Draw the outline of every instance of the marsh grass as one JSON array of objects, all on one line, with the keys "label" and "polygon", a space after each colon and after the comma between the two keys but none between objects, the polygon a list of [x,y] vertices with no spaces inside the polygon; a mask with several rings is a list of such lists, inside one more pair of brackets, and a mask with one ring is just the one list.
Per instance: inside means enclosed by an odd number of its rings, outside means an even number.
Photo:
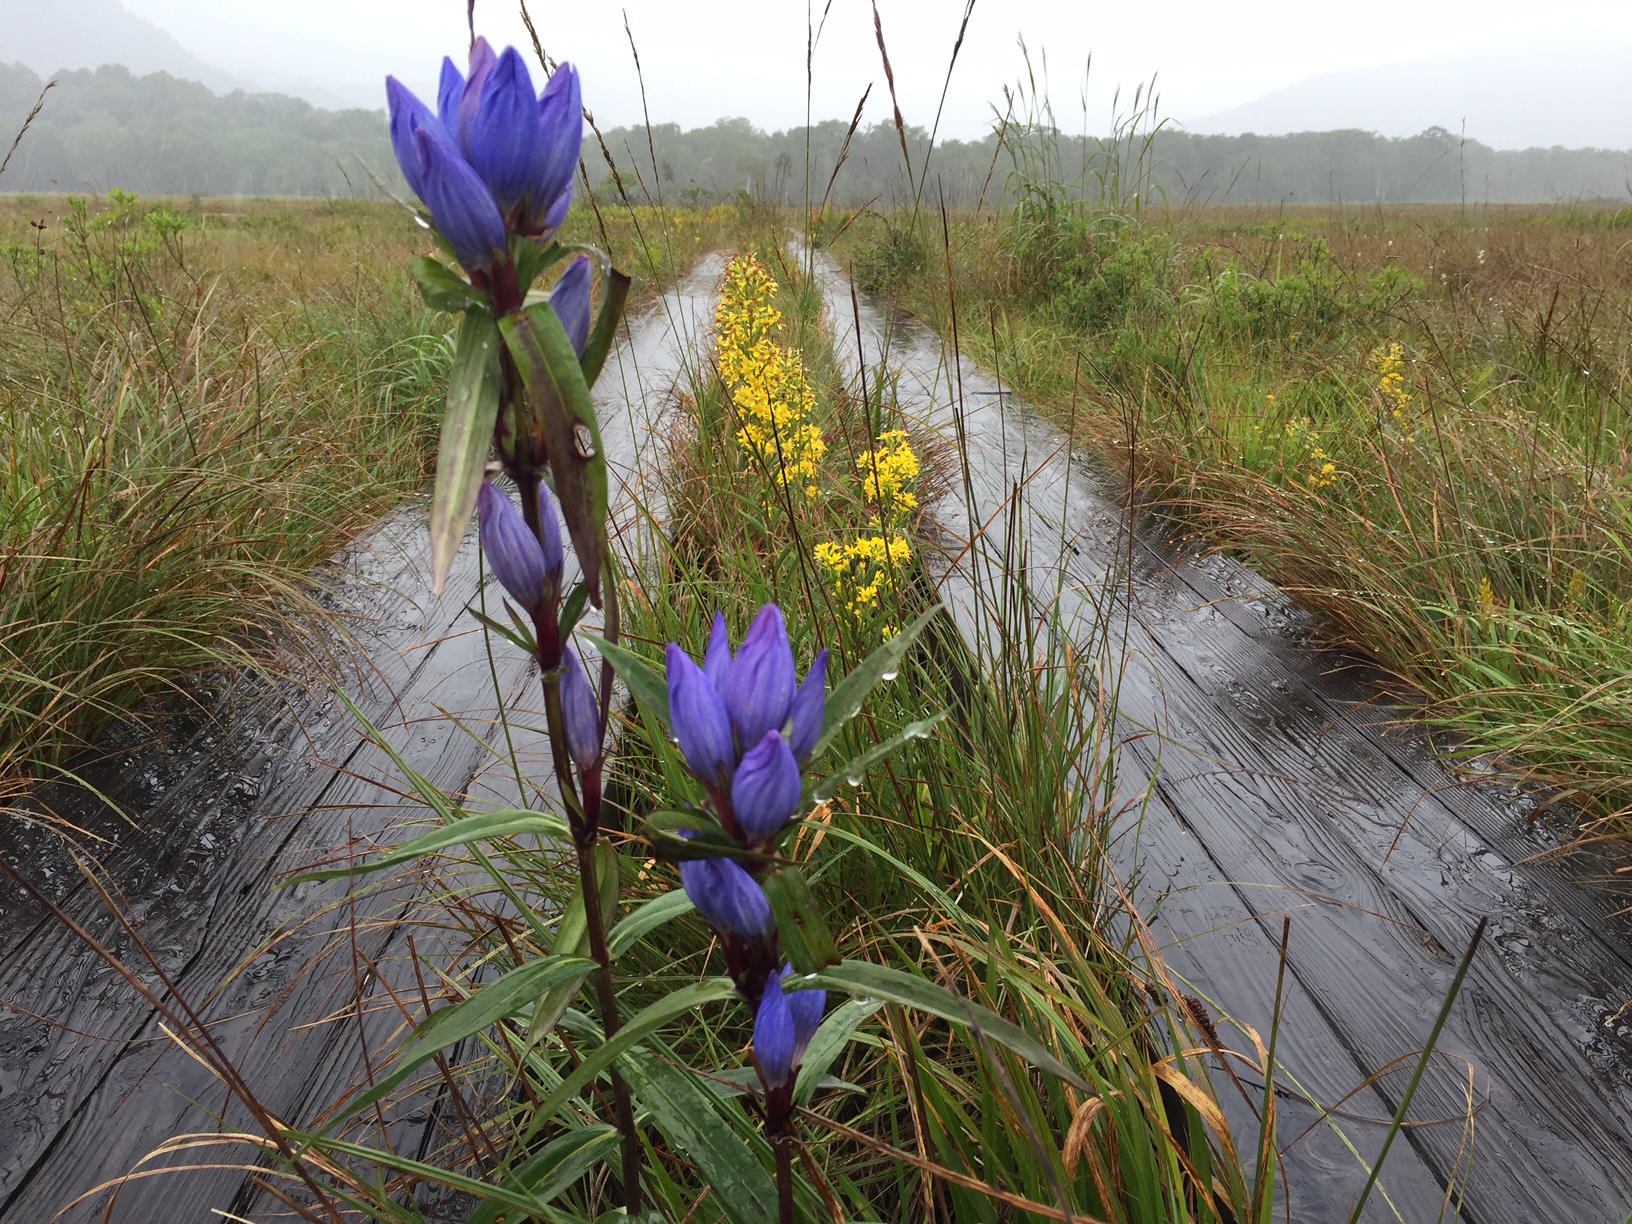
[{"label": "marsh grass", "polygon": [[[0,202],[0,564],[0,785],[14,794],[31,778],[53,771],[111,721],[191,703],[202,671],[279,670],[322,646],[315,628],[345,630],[308,580],[313,570],[429,476],[452,346],[445,318],[426,311],[403,268],[430,243],[408,212],[392,203],[243,200],[146,201],[118,192],[96,199],[9,197]],[[688,263],[735,215],[726,208],[683,213],[654,226],[651,210],[612,211],[605,230],[583,209],[580,238],[607,242],[655,288]]]},{"label": "marsh grass", "polygon": [[[1319,612],[1323,633],[1379,662],[1429,703],[1428,714],[1511,777],[1538,779],[1622,831],[1632,797],[1629,507],[1626,415],[1632,309],[1632,214],[1611,209],[1367,207],[1230,211],[1113,207],[1090,192],[1021,181],[1021,206],[949,218],[950,258],[958,290],[959,332],[971,354],[1060,421],[1072,423],[1155,504],[1166,506]],[[904,219],[867,218],[849,229],[840,253],[940,329],[950,330],[944,246],[919,273],[897,260]],[[939,218],[918,227],[919,241],[940,246]]]}]

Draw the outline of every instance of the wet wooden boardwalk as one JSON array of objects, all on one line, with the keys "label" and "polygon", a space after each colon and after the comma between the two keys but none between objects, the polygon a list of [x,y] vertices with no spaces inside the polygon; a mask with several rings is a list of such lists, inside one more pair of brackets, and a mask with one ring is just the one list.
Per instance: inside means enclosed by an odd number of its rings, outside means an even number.
[{"label": "wet wooden boardwalk", "polygon": [[1625,851],[1538,861],[1567,833],[1534,816],[1535,799],[1496,787],[1468,785],[1445,768],[1419,729],[1401,729],[1363,664],[1307,645],[1308,618],[1244,566],[1187,548],[1161,518],[1129,519],[1117,483],[1067,451],[1063,438],[984,371],[952,358],[930,330],[852,295],[831,263],[820,268],[842,354],[895,373],[902,410],[967,449],[966,482],[932,511],[953,538],[941,589],[969,634],[983,633],[969,591],[984,579],[982,548],[961,552],[973,524],[995,538],[983,547],[1000,552],[1007,537],[1023,543],[1035,585],[1085,643],[1111,625],[1119,721],[1119,788],[1131,807],[1116,854],[1174,969],[1213,1010],[1269,1033],[1283,915],[1292,916],[1288,1001],[1278,1055],[1286,1081],[1328,1106],[1360,1087],[1329,1123],[1296,1096],[1280,1101],[1283,1146],[1314,1125],[1285,1155],[1294,1220],[1344,1220],[1384,1129],[1410,1073],[1409,1064],[1366,1083],[1421,1047],[1478,919],[1491,926],[1410,1115],[1415,1124],[1393,1148],[1367,1219],[1450,1220],[1465,1186],[1460,1218],[1485,1224],[1557,1221],[1622,1223],[1632,1211],[1632,928]]},{"label": "wet wooden boardwalk", "polygon": [[[1419,1122],[1394,1149],[1367,1220],[1447,1220],[1446,1191],[1470,1173],[1463,1220],[1623,1222],[1632,1206],[1632,1010],[1606,1024],[1632,997],[1632,931],[1608,882],[1625,857],[1536,862],[1558,835],[1522,795],[1459,783],[1419,734],[1393,732],[1363,666],[1307,647],[1301,613],[1242,567],[1185,550],[1156,519],[1129,524],[1107,484],[986,373],[949,359],[935,335],[863,301],[858,338],[843,277],[822,267],[842,353],[895,369],[903,410],[968,446],[967,484],[933,510],[950,539],[968,538],[971,524],[1001,523],[1015,486],[1023,487],[1018,522],[1035,576],[1084,641],[1116,623],[1123,796],[1145,801],[1118,843],[1119,871],[1132,880],[1176,971],[1215,1013],[1268,1030],[1282,914],[1294,918],[1281,1073],[1312,1100],[1330,1105],[1359,1088],[1330,1121],[1294,1094],[1281,1105],[1285,1151],[1293,1220],[1341,1220],[1364,1174],[1407,1073],[1374,1074],[1419,1048],[1475,921],[1488,914],[1493,925],[1412,1115]],[[379,980],[407,983],[406,924],[418,901],[413,885],[350,896],[313,919],[313,894],[271,888],[275,880],[351,841],[397,841],[417,808],[398,793],[394,767],[332,703],[251,692],[224,732],[207,728],[169,754],[131,753],[101,770],[142,818],[137,828],[65,791],[43,797],[112,842],[100,855],[150,945],[190,999],[207,1000],[213,1030],[272,1109],[297,1122],[361,1079],[400,1017],[353,1013]],[[90,952],[24,898],[0,889],[0,1222],[35,1224],[177,1134],[211,1129],[225,1092],[166,1040],[151,1009]],[[535,682],[511,651],[489,656],[463,609],[477,591],[476,557],[467,547],[441,601],[429,597],[420,512],[409,506],[352,550],[340,600],[361,610],[359,666],[341,681],[414,766],[443,788],[491,803],[515,798],[493,740],[495,676],[510,708],[527,709]],[[717,263],[708,264],[637,323],[606,378],[609,449],[629,491],[654,443],[640,404],[658,405],[709,309]],[[257,1202],[241,1169],[215,1169],[136,1182],[123,1192],[111,1218],[127,1222],[211,1220],[213,1208],[251,1214]],[[43,833],[0,823],[0,853],[31,863],[62,906],[142,970],[105,910]],[[979,548],[943,572],[943,593],[970,634],[986,631],[969,610]],[[433,1134],[429,1103],[398,1126],[401,1150],[413,1151]],[[549,770],[536,746],[519,745],[526,773],[543,783]],[[66,1218],[96,1219],[105,1195]],[[364,921],[358,948],[345,935],[354,917]]]}]

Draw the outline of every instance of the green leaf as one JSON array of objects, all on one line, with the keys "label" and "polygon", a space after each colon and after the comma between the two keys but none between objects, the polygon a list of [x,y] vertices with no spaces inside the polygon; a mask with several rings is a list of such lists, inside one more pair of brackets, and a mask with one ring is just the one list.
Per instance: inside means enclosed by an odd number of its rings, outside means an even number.
[{"label": "green leaf", "polygon": [[456,1004],[438,1010],[422,1022],[394,1058],[395,1066],[392,1072],[354,1100],[322,1127],[320,1134],[326,1134],[351,1117],[386,1097],[438,1052],[484,1030],[519,1011],[560,982],[579,979],[595,968],[593,961],[580,957],[551,955],[513,970]]},{"label": "green leaf", "polygon": [[670,1147],[698,1165],[704,1183],[713,1188],[712,1201],[736,1224],[767,1224],[777,1218],[777,1192],[759,1157],[757,1147],[720,1116],[715,1095],[707,1091],[694,1074],[638,1049],[620,1062],[620,1069]]},{"label": "green leaf", "polygon": [[355,1143],[327,1138],[322,1132],[314,1133],[289,1130],[283,1132],[284,1137],[302,1147],[314,1146],[333,1154],[346,1156],[413,1175],[417,1180],[450,1187],[482,1200],[499,1201],[502,1205],[528,1213],[522,1218],[548,1224],[574,1224],[582,1218],[573,1213],[551,1208],[548,1204],[529,1195],[473,1179],[430,1164]]},{"label": "green leaf", "polygon": [[920,1010],[975,1030],[978,1034],[1006,1048],[1029,1063],[1088,1092],[1088,1084],[1063,1064],[1034,1036],[990,1010],[911,973],[855,960],[846,960],[839,965],[807,977],[789,976],[784,987],[789,990],[816,988],[836,990],[855,996],[881,1000]]},{"label": "green leaf", "polygon": [[814,895],[797,866],[786,864],[767,871],[759,880],[775,917],[784,950],[797,974],[811,974],[842,962]]},{"label": "green leaf", "polygon": [[907,651],[928,624],[942,610],[937,604],[923,613],[899,634],[882,645],[840,682],[828,696],[822,730],[813,752],[813,757],[820,754],[832,742],[844,724],[858,713],[867,694],[887,677],[895,677]]},{"label": "green leaf", "polygon": [[572,1098],[635,1044],[674,1018],[707,1004],[736,996],[735,986],[729,978],[716,977],[681,988],[651,1004],[625,1022],[614,1036],[592,1051],[582,1052],[583,1060],[534,1110],[534,1127],[547,1122]]},{"label": "green leaf", "polygon": [[570,830],[565,820],[555,815],[530,811],[506,809],[478,815],[465,816],[401,845],[391,852],[358,865],[309,872],[295,878],[290,884],[368,874],[399,865],[453,846],[528,834],[559,840],[570,840]]},{"label": "green leaf", "polygon": [[[619,1134],[614,1126],[594,1125],[572,1131],[550,1142],[536,1154],[505,1176],[498,1184],[505,1190],[547,1202],[571,1187],[589,1168],[619,1147]],[[485,1202],[469,1217],[467,1224],[494,1224],[509,1204],[490,1200]]]},{"label": "green leaf", "polygon": [[[742,847],[728,835],[712,815],[699,809],[681,811],[669,810],[653,812],[643,819],[642,830],[654,854],[666,861],[676,862],[729,855],[742,857]],[[682,837],[682,831],[691,833],[692,837]]]},{"label": "green leaf", "polygon": [[428,256],[414,258],[410,265],[410,271],[428,307],[434,310],[455,313],[475,308],[486,310],[489,304],[487,295],[440,262]]},{"label": "green leaf", "polygon": [[580,363],[586,383],[592,387],[597,380],[614,341],[617,327],[622,318],[631,286],[631,278],[612,267],[604,279],[602,299],[596,323],[587,341]]},{"label": "green leaf", "polygon": [[820,803],[831,797],[844,782],[857,786],[871,767],[894,753],[912,740],[927,737],[930,732],[947,714],[943,711],[929,718],[911,723],[886,740],[873,746],[813,787],[811,793],[814,801]]},{"label": "green leaf", "polygon": [[[711,1072],[704,1076],[700,1077],[705,1088],[721,1099],[730,1099],[743,1096],[757,1096],[763,1094],[758,1072],[751,1066],[720,1071]],[[860,1086],[830,1075],[822,1075],[813,1090],[831,1090],[862,1093],[868,1091]]]},{"label": "green leaf", "polygon": [[657,718],[666,730],[672,730],[672,720],[670,712],[666,678],[645,660],[622,646],[598,639],[598,648],[641,705]]},{"label": "green leaf", "polygon": [[[584,977],[560,982],[540,997],[535,1006],[524,1049],[523,1059],[546,1040],[578,993],[588,973]],[[574,891],[558,919],[551,949],[552,954],[587,957],[590,953],[587,920],[582,890]]]},{"label": "green leaf", "polygon": [[523,637],[523,627],[506,625],[483,613],[475,607],[468,607],[467,611],[484,627],[509,641],[528,656],[537,657],[537,643],[529,629]]},{"label": "green leaf", "polygon": [[607,469],[595,411],[579,360],[558,316],[546,301],[499,321],[499,328],[527,388],[528,404],[543,432],[555,491],[592,603],[601,607],[600,588],[603,562],[607,555],[605,536],[608,499]]},{"label": "green leaf", "polygon": [[468,311],[460,327],[439,445],[430,521],[434,592],[440,594],[475,506],[499,408],[501,380],[499,332],[491,316],[482,311]]},{"label": "green leaf", "polygon": [[827,1073],[841,1055],[857,1029],[880,1009],[883,1003],[870,999],[849,999],[824,1018],[810,1042],[795,1081],[794,1102],[804,1106],[817,1089],[844,1084]]},{"label": "green leaf", "polygon": [[562,642],[568,641],[581,616],[587,601],[588,587],[581,581],[576,583],[564,602],[559,619],[559,632]]},{"label": "green leaf", "polygon": [[646,935],[670,921],[691,911],[694,907],[684,891],[676,889],[645,903],[630,913],[608,933],[608,954],[615,959],[630,949]]}]

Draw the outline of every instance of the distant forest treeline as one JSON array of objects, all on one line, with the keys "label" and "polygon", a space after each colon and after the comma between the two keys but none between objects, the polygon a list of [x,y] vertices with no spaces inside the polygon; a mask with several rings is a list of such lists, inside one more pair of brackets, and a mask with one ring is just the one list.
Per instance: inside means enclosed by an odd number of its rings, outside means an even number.
[{"label": "distant forest treeline", "polygon": [[[924,164],[929,141],[924,129],[908,128],[905,139],[917,190],[956,207],[995,202],[1016,184],[1016,167],[1047,168],[1050,177],[1097,196],[1109,170],[1118,172],[1117,192],[1204,204],[1428,202],[1508,203],[1632,199],[1632,151],[1557,149],[1499,151],[1438,128],[1403,140],[1357,131],[1226,137],[1163,129],[1148,141],[1118,144],[1093,138],[1008,134],[1000,150],[996,133],[981,140],[942,142]],[[0,182],[10,192],[102,192],[115,187],[151,195],[366,195],[405,191],[390,154],[382,111],[328,111],[277,94],[214,94],[203,85],[157,74],[137,78],[121,67],[63,72]],[[728,119],[688,132],[671,123],[646,130],[620,127],[604,132],[605,144],[632,199],[712,202],[744,192],[794,205],[806,199],[807,131],[762,132],[745,119]],[[895,127],[881,122],[858,129],[831,189],[836,204],[899,204],[913,195]],[[0,65],[0,156],[45,84],[25,67]],[[822,197],[844,141],[847,124],[828,120],[809,130],[809,197]],[[597,185],[611,187],[604,160],[590,133],[585,160]]]}]

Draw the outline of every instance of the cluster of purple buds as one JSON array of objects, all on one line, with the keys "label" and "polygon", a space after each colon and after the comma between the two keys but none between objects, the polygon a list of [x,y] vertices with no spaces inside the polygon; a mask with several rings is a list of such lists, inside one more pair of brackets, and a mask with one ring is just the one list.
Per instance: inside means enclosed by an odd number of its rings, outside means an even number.
[{"label": "cluster of purple buds", "polygon": [[[827,651],[820,652],[800,684],[782,612],[773,604],[760,610],[740,647],[733,656],[723,615],[716,615],[709,644],[700,666],[674,643],[667,647],[667,680],[672,726],[689,769],[703,784],[725,831],[745,850],[757,852],[771,845],[798,813],[802,798],[801,773],[819,741],[826,709]],[[825,1003],[825,991],[783,992],[781,983],[791,967],[758,976],[768,959],[774,966],[776,925],[768,898],[753,873],[727,854],[681,861],[679,871],[687,897],[722,938],[744,992],[759,995],[754,1037],[756,1057],[768,1090],[784,1088],[820,1020]]]},{"label": "cluster of purple buds", "polygon": [[461,74],[450,58],[444,60],[435,112],[392,76],[387,78],[391,136],[396,157],[410,188],[427,206],[438,230],[470,274],[483,276],[508,259],[510,234],[546,239],[566,220],[582,139],[582,111],[579,78],[570,64],[561,65],[538,96],[520,53],[512,47],[497,55],[483,37],[471,49],[468,75]]}]

